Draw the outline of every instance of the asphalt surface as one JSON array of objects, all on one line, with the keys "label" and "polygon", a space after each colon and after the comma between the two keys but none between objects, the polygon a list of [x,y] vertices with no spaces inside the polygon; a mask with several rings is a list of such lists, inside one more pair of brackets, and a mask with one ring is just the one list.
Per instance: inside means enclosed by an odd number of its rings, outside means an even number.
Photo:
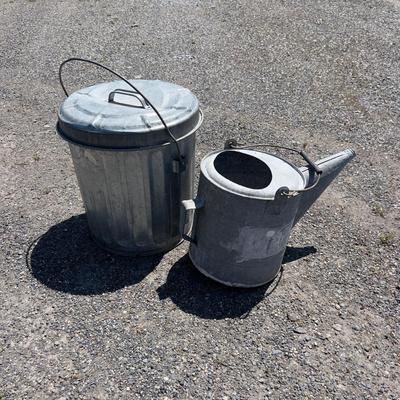
[{"label": "asphalt surface", "polygon": [[[0,15],[0,399],[395,399],[400,398],[399,341],[399,249],[400,1],[278,1],[45,1],[1,0]],[[264,141],[299,147],[305,145],[314,159],[351,147],[358,155],[292,232],[281,278],[269,286],[251,290],[228,289],[198,274],[186,256],[186,244],[161,257],[138,259],[115,257],[97,248],[90,238],[68,148],[55,133],[56,112],[63,95],[56,78],[59,62],[73,55],[100,61],[131,78],[162,79],[190,88],[198,97],[206,119],[198,134],[196,163],[208,152],[222,147],[225,140],[232,137],[248,143]],[[72,90],[112,77],[89,67],[76,65],[66,70],[66,85]]]}]

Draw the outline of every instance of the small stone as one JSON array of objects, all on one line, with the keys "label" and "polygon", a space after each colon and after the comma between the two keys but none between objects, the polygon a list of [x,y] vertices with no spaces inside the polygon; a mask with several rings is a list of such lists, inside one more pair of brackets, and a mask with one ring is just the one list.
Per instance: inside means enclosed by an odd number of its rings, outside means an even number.
[{"label": "small stone", "polygon": [[287,317],[290,321],[295,322],[299,321],[301,319],[299,315],[291,312],[290,311],[287,315]]},{"label": "small stone", "polygon": [[340,332],[342,331],[342,326],[339,324],[335,324],[332,326],[335,331]]},{"label": "small stone", "polygon": [[317,360],[311,359],[309,359],[305,361],[306,365],[307,365],[315,369],[317,369],[319,366],[319,364]]},{"label": "small stone", "polygon": [[306,332],[307,331],[303,328],[301,327],[297,327],[293,329],[293,332],[299,334],[305,334]]},{"label": "small stone", "polygon": [[321,340],[327,340],[332,336],[328,333],[320,333],[316,336]]}]

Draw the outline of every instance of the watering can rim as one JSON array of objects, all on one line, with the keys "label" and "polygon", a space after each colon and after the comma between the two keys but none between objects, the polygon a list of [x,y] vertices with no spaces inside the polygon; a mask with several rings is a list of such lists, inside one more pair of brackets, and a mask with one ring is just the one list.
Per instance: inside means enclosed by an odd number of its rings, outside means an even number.
[{"label": "watering can rim", "polygon": [[[206,179],[219,188],[232,194],[250,199],[269,201],[275,200],[277,194],[284,185],[280,185],[273,193],[265,193],[266,189],[272,185],[268,184],[266,187],[259,189],[254,189],[236,183],[224,177],[214,169],[217,175],[223,179],[212,179],[206,166],[206,161],[215,154],[227,152],[236,152],[248,154],[254,157],[253,153],[261,153],[279,160],[291,167],[293,171],[295,171],[300,178],[301,182],[301,187],[289,189],[304,189],[307,183],[303,173],[300,168],[295,165],[290,161],[283,158],[275,154],[270,153],[266,151],[247,149],[222,149],[218,150],[214,150],[206,154],[202,159],[200,165],[200,170],[202,174]],[[255,158],[266,164],[269,169],[270,167],[265,161],[255,156]],[[221,184],[221,181],[226,181],[227,185]]]}]

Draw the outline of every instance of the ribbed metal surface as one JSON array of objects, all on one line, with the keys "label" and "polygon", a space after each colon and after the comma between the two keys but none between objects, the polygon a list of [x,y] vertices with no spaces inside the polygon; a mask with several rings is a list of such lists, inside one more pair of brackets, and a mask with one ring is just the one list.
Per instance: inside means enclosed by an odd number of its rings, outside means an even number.
[{"label": "ribbed metal surface", "polygon": [[194,157],[195,151],[195,137],[194,133],[179,141],[186,163],[186,169],[179,173],[174,172],[175,147],[171,144],[152,148],[125,151],[121,150],[102,150],[80,146],[70,142],[70,148],[82,196],[86,209],[89,226],[94,239],[101,245],[111,251],[128,255],[157,253],[169,250],[181,240],[179,229],[179,217],[180,201],[193,196]]},{"label": "ribbed metal surface", "polygon": [[[165,144],[170,140],[162,122],[151,107],[130,107],[132,96],[120,94],[118,99],[121,103],[109,102],[109,94],[118,89],[131,89],[124,81],[113,81],[99,84],[76,91],[64,100],[60,107],[58,115],[58,131],[65,139],[94,147],[120,149],[145,147]],[[143,92],[156,108],[176,139],[182,138],[195,129],[201,121],[201,115],[197,98],[187,89],[171,83],[157,80],[130,80],[130,82]]]}]

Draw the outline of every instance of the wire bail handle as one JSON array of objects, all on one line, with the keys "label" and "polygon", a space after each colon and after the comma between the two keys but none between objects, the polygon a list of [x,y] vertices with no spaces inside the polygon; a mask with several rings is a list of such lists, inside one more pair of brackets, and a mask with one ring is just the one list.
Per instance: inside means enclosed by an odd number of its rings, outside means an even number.
[{"label": "wire bail handle", "polygon": [[224,149],[242,149],[260,147],[268,147],[287,150],[297,154],[301,156],[307,163],[310,168],[316,175],[316,181],[310,186],[306,188],[302,189],[294,190],[290,190],[286,188],[282,188],[278,191],[282,195],[290,196],[295,196],[300,193],[308,191],[316,187],[320,180],[322,174],[322,170],[311,159],[303,150],[299,150],[283,146],[266,143],[262,143],[246,145],[239,145],[236,139],[229,139],[225,142]]},{"label": "wire bail handle", "polygon": [[[109,68],[97,62],[90,60],[81,58],[77,58],[73,57],[66,60],[61,63],[58,74],[60,84],[67,98],[69,95],[64,84],[62,77],[62,72],[64,65],[72,61],[77,61],[89,63],[101,68],[111,73],[116,76],[123,81],[133,89],[133,92],[125,89],[117,89],[110,93],[108,99],[109,102],[125,106],[128,106],[136,108],[152,108],[162,123],[167,133],[176,147],[177,152],[180,166],[184,169],[185,165],[185,161],[180,148],[179,144],[177,140],[170,130],[166,123],[159,112],[153,104],[149,101],[147,97],[130,82],[125,78],[116,72]],[[139,106],[118,102],[114,100],[115,94],[123,94],[132,96],[139,100],[141,105]]]}]

